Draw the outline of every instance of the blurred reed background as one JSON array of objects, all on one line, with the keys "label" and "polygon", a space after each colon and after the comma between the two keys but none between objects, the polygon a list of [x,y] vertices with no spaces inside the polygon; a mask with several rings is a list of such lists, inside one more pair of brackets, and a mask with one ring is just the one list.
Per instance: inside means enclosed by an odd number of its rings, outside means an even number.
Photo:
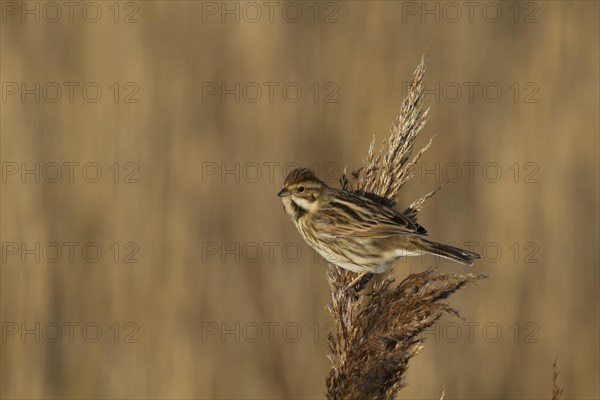
[{"label": "blurred reed background", "polygon": [[[302,241],[275,196],[290,165],[312,166],[332,185],[345,167],[358,168],[374,133],[381,142],[401,103],[404,87],[427,48],[431,59],[426,76],[432,115],[420,141],[437,134],[416,178],[405,187],[400,208],[448,179],[454,180],[426,204],[420,218],[434,240],[465,245],[473,241],[486,258],[472,270],[490,275],[482,284],[464,289],[452,301],[466,320],[446,318],[428,334],[425,349],[412,363],[402,399],[438,399],[445,385],[448,399],[550,398],[553,359],[558,356],[564,398],[599,398],[599,215],[599,95],[598,2],[577,1],[478,3],[469,22],[469,9],[462,3],[413,2],[245,3],[153,2],[79,2],[69,23],[69,7],[60,4],[62,18],[45,2],[2,2],[1,51],[1,152],[3,177],[1,195],[1,394],[3,398],[323,398],[328,367],[326,339],[329,293],[325,278],[326,265]],[[463,267],[439,260],[413,258],[396,264],[397,279],[437,263],[443,271],[463,271]],[[40,180],[22,170],[34,168],[40,162]],[[68,162],[79,162],[69,182]],[[67,82],[76,82],[71,103]],[[57,91],[52,81],[62,88],[62,97],[54,103]],[[91,262],[98,247],[103,251],[97,262]],[[57,180],[53,162],[63,167]],[[92,103],[99,85],[103,97]]]}]

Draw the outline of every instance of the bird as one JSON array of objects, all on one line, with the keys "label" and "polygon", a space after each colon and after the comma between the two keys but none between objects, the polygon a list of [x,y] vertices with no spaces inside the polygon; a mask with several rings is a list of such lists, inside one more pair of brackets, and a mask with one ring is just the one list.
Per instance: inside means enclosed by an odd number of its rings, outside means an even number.
[{"label": "bird", "polygon": [[471,267],[475,260],[482,257],[477,253],[456,247],[428,240],[428,231],[416,222],[415,213],[402,213],[389,206],[374,200],[378,197],[373,194],[358,193],[330,187],[318,178],[311,169],[297,168],[287,174],[283,187],[278,194],[282,201],[284,209],[307,244],[315,250],[328,262],[358,274],[348,287],[355,286],[358,281],[361,288],[376,273],[382,273],[388,270],[399,257],[416,256],[428,253]]}]

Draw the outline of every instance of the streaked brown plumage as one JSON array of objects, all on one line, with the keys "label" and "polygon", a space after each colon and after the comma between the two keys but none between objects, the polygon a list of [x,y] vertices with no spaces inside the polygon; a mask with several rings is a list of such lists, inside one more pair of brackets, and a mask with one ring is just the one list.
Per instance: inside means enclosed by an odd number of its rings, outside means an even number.
[{"label": "streaked brown plumage", "polygon": [[458,248],[430,241],[425,238],[427,231],[412,218],[359,194],[329,187],[317,178],[311,170],[300,168],[290,172],[284,183],[284,187],[277,195],[282,198],[285,211],[290,217],[306,242],[329,262],[357,273],[380,273],[385,271],[400,257],[431,253],[470,266],[474,260],[480,258],[478,254]]}]

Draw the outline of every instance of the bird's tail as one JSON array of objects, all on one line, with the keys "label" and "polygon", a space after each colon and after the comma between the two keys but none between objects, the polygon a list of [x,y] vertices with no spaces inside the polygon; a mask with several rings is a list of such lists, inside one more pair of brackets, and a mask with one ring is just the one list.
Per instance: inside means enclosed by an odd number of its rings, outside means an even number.
[{"label": "bird's tail", "polygon": [[420,238],[419,243],[421,250],[462,264],[468,266],[472,266],[474,261],[474,260],[482,258],[479,254],[459,248],[435,242]]}]

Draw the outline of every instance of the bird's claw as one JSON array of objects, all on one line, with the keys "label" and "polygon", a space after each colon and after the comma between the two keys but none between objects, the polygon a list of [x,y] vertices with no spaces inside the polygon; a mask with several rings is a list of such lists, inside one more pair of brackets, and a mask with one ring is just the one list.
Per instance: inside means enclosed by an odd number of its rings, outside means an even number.
[{"label": "bird's claw", "polygon": [[373,277],[373,273],[366,273],[363,275],[358,277],[358,280],[353,281],[347,288],[348,291],[352,291],[352,297],[354,301],[358,301],[358,293],[363,290]]}]

